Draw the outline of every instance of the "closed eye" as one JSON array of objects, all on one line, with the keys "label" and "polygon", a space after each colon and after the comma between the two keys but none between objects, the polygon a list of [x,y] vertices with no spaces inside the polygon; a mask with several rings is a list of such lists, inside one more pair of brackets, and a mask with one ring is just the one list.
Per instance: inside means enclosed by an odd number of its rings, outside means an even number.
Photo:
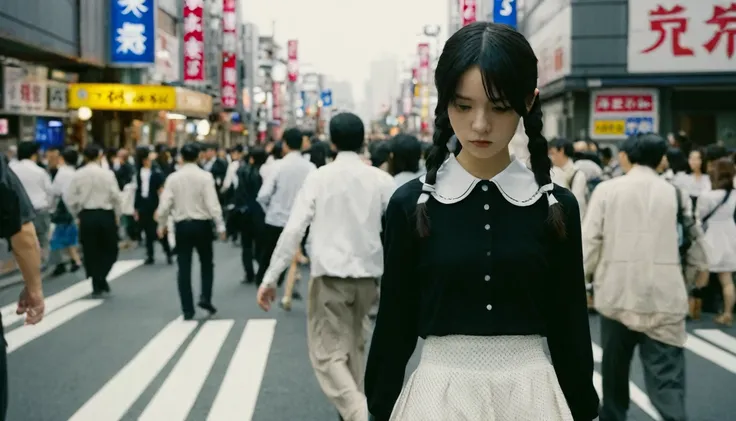
[{"label": "closed eye", "polygon": [[471,109],[471,106],[467,105],[459,104],[455,104],[457,108],[461,111],[467,111]]}]

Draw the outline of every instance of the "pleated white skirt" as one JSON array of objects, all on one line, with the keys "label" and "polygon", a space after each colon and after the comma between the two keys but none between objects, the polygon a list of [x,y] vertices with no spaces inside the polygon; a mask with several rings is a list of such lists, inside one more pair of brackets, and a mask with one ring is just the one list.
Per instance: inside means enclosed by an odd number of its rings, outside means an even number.
[{"label": "pleated white skirt", "polygon": [[419,365],[407,382],[393,409],[390,421],[574,421],[558,382],[554,369],[544,353],[542,336],[497,336],[491,337],[454,335],[442,337],[428,337],[424,344]]}]

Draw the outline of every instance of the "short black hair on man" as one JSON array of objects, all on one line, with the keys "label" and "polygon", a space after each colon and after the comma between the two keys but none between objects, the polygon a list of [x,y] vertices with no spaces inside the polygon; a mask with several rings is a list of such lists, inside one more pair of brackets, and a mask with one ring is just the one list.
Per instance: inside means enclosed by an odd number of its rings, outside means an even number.
[{"label": "short black hair on man", "polygon": [[301,149],[302,141],[302,132],[297,128],[290,128],[285,130],[283,134],[282,138],[290,150],[295,150],[297,151]]},{"label": "short black hair on man", "polygon": [[91,144],[86,145],[83,151],[83,155],[86,160],[91,161],[97,160],[100,156],[102,149],[100,145],[93,143],[89,143]]},{"label": "short black hair on man", "polygon": [[188,163],[196,162],[199,157],[199,154],[201,150],[198,146],[192,143],[188,143],[181,148],[180,153],[183,160]]},{"label": "short black hair on man", "polygon": [[331,141],[339,151],[350,151],[357,152],[364,146],[365,130],[363,122],[357,115],[347,112],[343,112],[335,116],[331,119],[329,124]]}]

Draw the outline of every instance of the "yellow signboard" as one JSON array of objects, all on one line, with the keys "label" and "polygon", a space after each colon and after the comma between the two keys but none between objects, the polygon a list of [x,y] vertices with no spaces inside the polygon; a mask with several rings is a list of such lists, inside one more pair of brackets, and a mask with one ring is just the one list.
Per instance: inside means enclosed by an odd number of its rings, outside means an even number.
[{"label": "yellow signboard", "polygon": [[611,136],[625,136],[625,120],[595,120],[593,130],[594,135]]},{"label": "yellow signboard", "polygon": [[70,84],[68,99],[68,105],[70,109],[77,109],[81,107],[87,107],[93,110],[142,111],[174,110],[177,106],[175,87],[148,85],[104,84],[81,83],[81,84]]}]

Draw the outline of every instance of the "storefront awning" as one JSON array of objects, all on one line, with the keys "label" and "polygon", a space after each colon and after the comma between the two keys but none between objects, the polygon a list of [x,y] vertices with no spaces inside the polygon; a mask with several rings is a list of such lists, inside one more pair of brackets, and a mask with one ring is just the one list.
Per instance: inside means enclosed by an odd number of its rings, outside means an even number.
[{"label": "storefront awning", "polygon": [[213,107],[213,100],[211,96],[207,94],[178,87],[176,89],[176,107],[175,112],[189,117],[202,118],[206,118],[212,113]]}]

